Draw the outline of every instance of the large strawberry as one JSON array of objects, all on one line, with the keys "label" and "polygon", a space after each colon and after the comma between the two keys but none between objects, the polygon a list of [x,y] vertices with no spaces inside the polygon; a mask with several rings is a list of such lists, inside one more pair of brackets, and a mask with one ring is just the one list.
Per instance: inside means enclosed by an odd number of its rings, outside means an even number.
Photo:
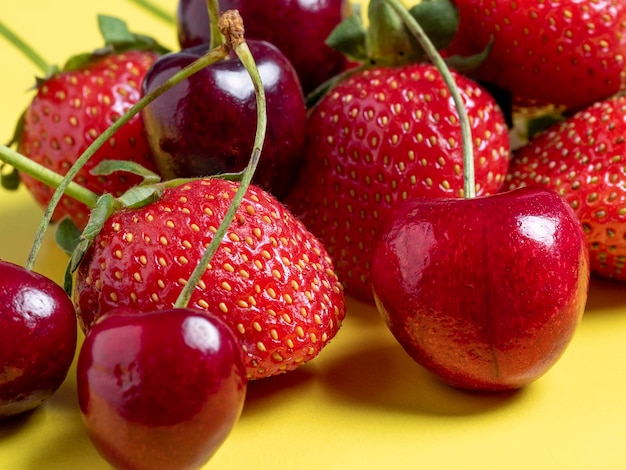
[{"label": "large strawberry", "polygon": [[626,156],[626,97],[618,96],[596,103],[561,123],[555,124],[534,137],[531,141],[515,153],[504,189],[533,185],[541,185],[555,190],[567,200],[582,223],[589,245],[591,270],[599,275],[626,280],[626,209],[626,168],[623,163]]},{"label": "large strawberry", "polygon": [[[382,220],[397,200],[417,196],[463,196],[463,182],[461,136],[457,112],[447,88],[435,67],[429,64],[415,64],[399,67],[378,67],[357,73],[335,87],[313,110],[308,124],[305,162],[301,176],[287,202],[290,207],[313,233],[322,239],[334,261],[337,272],[348,293],[366,300],[372,300],[370,284],[370,250],[375,233]],[[510,154],[507,128],[503,115],[492,97],[476,83],[458,74],[454,74],[469,114],[476,151],[476,170],[477,194],[497,193],[504,181]]]},{"label": "large strawberry", "polygon": [[458,33],[448,50],[448,54],[471,55],[490,47],[488,57],[476,71],[476,76],[508,90],[523,104],[530,102],[555,105],[577,110],[623,90],[626,84],[624,71],[626,64],[626,3],[622,0],[545,0],[456,0],[460,19]]},{"label": "large strawberry", "polygon": [[[257,187],[250,186],[232,224],[190,299],[188,306],[210,311],[231,325],[243,342],[248,376],[257,379],[292,370],[316,356],[336,334],[345,315],[345,297],[326,250],[275,198]],[[157,201],[138,209],[126,209],[113,214],[88,249],[76,273],[74,299],[82,329],[87,331],[95,320],[112,309],[125,306],[144,311],[172,308],[226,212],[239,184],[219,179],[193,180],[179,187],[166,189]]]},{"label": "large strawberry", "polygon": [[[112,18],[100,17],[101,30],[107,41],[106,47],[91,54],[80,55],[70,60],[64,68],[39,81],[37,85],[37,93],[23,116],[22,126],[17,136],[18,150],[36,162],[42,164],[57,173],[64,174],[89,145],[120,116],[140,99],[142,80],[148,69],[159,55],[160,47],[147,38],[129,33],[120,40],[116,36],[116,42],[109,42],[106,27],[111,22],[118,26],[124,24]],[[99,194],[104,192],[119,195],[142,180],[138,175],[120,172],[106,177],[91,175],[90,170],[103,160],[132,160],[151,170],[156,171],[146,138],[142,119],[138,114],[122,127],[104,146],[100,148],[78,174],[75,181]],[[64,196],[54,215],[56,221],[68,215],[80,227],[85,226],[90,210],[83,204]],[[49,202],[53,189],[23,173],[20,178],[43,208]]]}]

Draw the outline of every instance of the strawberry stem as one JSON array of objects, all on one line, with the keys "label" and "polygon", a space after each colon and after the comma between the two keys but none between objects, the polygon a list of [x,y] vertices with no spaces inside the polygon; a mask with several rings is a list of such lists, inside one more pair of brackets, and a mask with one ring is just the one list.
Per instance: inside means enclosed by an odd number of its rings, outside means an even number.
[{"label": "strawberry stem", "polygon": [[243,24],[238,12],[230,10],[226,12],[221,16],[219,25],[220,29],[226,38],[226,42],[232,47],[249,74],[254,85],[257,108],[257,125],[251,158],[243,173],[239,186],[223,219],[198,264],[192,273],[176,301],[174,307],[183,308],[188,305],[192,294],[223,239],[234,218],[244,196],[247,191],[256,170],[265,138],[267,126],[266,98],[261,78],[252,54],[243,36]]},{"label": "strawberry stem", "polygon": [[224,45],[210,51],[178,72],[151,92],[145,95],[131,107],[117,120],[91,143],[69,169],[57,187],[50,200],[38,228],[26,265],[27,269],[33,266],[43,240],[44,235],[51,220],[55,209],[72,180],[97,150],[125,124],[137,114],[146,106],[178,83],[211,64],[226,57],[229,51],[229,47]]},{"label": "strawberry stem", "polygon": [[464,197],[469,198],[475,197],[475,177],[473,148],[471,132],[468,115],[457,85],[447,65],[416,19],[407,10],[400,0],[385,0],[398,14],[402,19],[407,27],[413,34],[441,75],[452,97],[459,116],[459,121],[461,130],[463,158],[464,193]]},{"label": "strawberry stem", "polygon": [[26,56],[30,59],[32,63],[38,67],[46,76],[51,72],[51,65],[46,61],[29,45],[14,32],[3,23],[0,20],[0,33],[7,41],[13,45]]},{"label": "strawberry stem", "polygon": [[129,0],[130,2],[135,4],[139,6],[161,20],[170,25],[175,25],[176,21],[175,16],[170,13],[164,9],[147,0]]}]

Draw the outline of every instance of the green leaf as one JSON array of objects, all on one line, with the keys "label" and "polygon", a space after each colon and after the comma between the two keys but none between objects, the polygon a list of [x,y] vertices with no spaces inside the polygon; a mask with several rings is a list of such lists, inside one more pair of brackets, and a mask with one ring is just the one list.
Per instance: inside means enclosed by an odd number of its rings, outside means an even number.
[{"label": "green leaf", "polygon": [[87,224],[70,255],[70,259],[66,267],[64,278],[64,290],[71,296],[73,285],[73,274],[78,268],[86,252],[95,238],[100,232],[105,222],[113,210],[115,200],[112,195],[106,193],[101,196],[92,210]]},{"label": "green leaf", "polygon": [[136,186],[129,189],[124,194],[117,198],[117,203],[126,208],[137,208],[142,207],[158,199],[161,190],[154,185],[147,186]]},{"label": "green leaf", "polygon": [[438,50],[443,49],[449,45],[457,31],[459,22],[459,16],[457,6],[450,0],[421,0],[421,2],[411,8],[409,12],[418,22],[431,41]]},{"label": "green leaf", "polygon": [[1,163],[0,168],[0,183],[2,187],[8,190],[17,190],[20,184],[20,180],[19,173],[16,169],[11,167],[11,170],[7,172],[3,171],[6,165]]},{"label": "green leaf", "polygon": [[90,174],[94,175],[105,176],[120,171],[131,173],[143,177],[143,184],[158,183],[161,179],[159,175],[151,171],[134,161],[118,160],[103,160],[90,171]]},{"label": "green leaf", "polygon": [[106,45],[126,44],[134,42],[135,39],[133,34],[129,30],[125,21],[115,17],[100,14],[97,18],[99,28]]},{"label": "green leaf", "polygon": [[335,27],[326,40],[326,44],[330,47],[340,52],[354,61],[361,62],[368,60],[366,44],[366,39],[367,33],[362,21],[360,14],[354,14],[344,20]]},{"label": "green leaf", "polygon": [[469,56],[460,56],[456,55],[444,58],[447,65],[461,73],[471,74],[474,71],[484,62],[492,50],[494,41],[493,35],[484,50],[476,54]]},{"label": "green leaf", "polygon": [[526,124],[527,128],[528,138],[531,139],[541,132],[549,128],[554,125],[562,122],[566,120],[566,118],[564,115],[554,112],[556,113],[548,113],[534,117],[528,120]]},{"label": "green leaf", "polygon": [[80,242],[81,236],[81,232],[70,218],[64,218],[59,223],[55,235],[55,239],[58,246],[67,254],[71,256]]}]

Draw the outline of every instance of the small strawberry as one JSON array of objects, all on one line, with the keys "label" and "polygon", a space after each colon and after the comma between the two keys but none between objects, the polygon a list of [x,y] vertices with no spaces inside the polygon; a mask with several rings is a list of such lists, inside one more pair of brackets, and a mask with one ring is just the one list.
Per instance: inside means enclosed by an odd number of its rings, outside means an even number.
[{"label": "small strawberry", "polygon": [[[157,46],[145,38],[129,34],[122,42],[107,42],[107,47],[94,53],[77,56],[69,61],[63,69],[37,82],[37,93],[23,116],[22,127],[17,134],[18,151],[62,176],[90,144],[118,118],[141,98],[141,86],[144,75],[159,55]],[[140,176],[121,172],[109,177],[90,175],[91,169],[103,160],[132,160],[153,171],[157,172],[144,132],[143,122],[140,116],[136,116],[127,123],[102,147],[94,155],[78,174],[75,181],[97,193],[107,192],[117,196],[142,181]],[[64,196],[54,215],[54,221],[69,215],[78,227],[85,226],[90,210],[84,205]],[[50,199],[53,189],[23,173],[21,179],[40,205],[45,207]],[[106,40],[108,21],[120,25],[120,21],[107,17],[100,17],[101,28]]]},{"label": "small strawberry", "polygon": [[583,1],[579,0],[518,0],[512,1],[456,0],[460,18],[458,32],[446,53],[467,56],[483,51],[491,43],[488,57],[475,72],[475,76],[510,91],[517,101],[527,101],[562,106],[572,110],[578,110],[623,90],[626,85],[626,3],[622,0]]},{"label": "small strawberry", "polygon": [[555,124],[537,135],[527,144],[516,151],[506,180],[505,189],[511,189],[523,186],[538,185],[550,188],[558,192],[571,206],[583,225],[590,251],[590,268],[595,274],[626,281],[626,209],[626,167],[624,163],[626,156],[626,97],[618,96],[596,103],[563,122]]},{"label": "small strawberry", "polygon": [[[323,241],[333,259],[339,278],[346,286],[347,293],[371,302],[370,273],[370,252],[374,236],[382,220],[397,200],[418,196],[463,196],[463,183],[461,134],[457,112],[449,92],[436,68],[429,64],[411,64],[397,67],[377,67],[356,73],[332,89],[313,110],[308,123],[305,162],[301,175],[287,201],[288,205],[313,233]],[[507,129],[503,115],[491,95],[474,82],[458,74],[454,74],[469,114],[476,151],[476,191],[478,195],[498,192],[504,181],[510,153]]]},{"label": "small strawberry", "polygon": [[[336,334],[345,315],[345,297],[325,248],[275,198],[257,187],[250,186],[232,224],[191,297],[188,306],[212,312],[228,323],[242,340],[249,379],[257,379],[292,370],[316,356]],[[228,209],[239,183],[218,179],[203,179],[166,189],[158,200],[139,209],[124,209],[111,216],[86,252],[76,273],[74,298],[81,327],[86,332],[101,315],[119,306],[144,311],[152,311],[172,307]]]}]

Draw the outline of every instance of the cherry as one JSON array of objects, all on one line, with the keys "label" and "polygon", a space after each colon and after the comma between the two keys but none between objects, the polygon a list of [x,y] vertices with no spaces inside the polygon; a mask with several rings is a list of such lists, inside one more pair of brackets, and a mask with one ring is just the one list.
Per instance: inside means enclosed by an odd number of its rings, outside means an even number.
[{"label": "cherry", "polygon": [[77,365],[77,381],[80,410],[90,439],[100,454],[116,468],[149,469],[184,469],[199,468],[207,462],[227,437],[242,411],[247,385],[241,347],[230,328],[217,318],[207,313],[187,308],[175,308],[145,313],[124,309],[113,310],[99,319],[88,332],[79,354]]},{"label": "cherry", "polygon": [[[165,178],[204,176],[226,172],[239,172],[246,166],[252,151],[257,120],[255,94],[252,82],[246,70],[232,51],[230,56],[199,71],[144,108],[142,113],[151,146],[161,173]],[[267,103],[268,128],[261,160],[253,181],[279,198],[286,195],[298,170],[305,138],[306,110],[302,93],[293,67],[280,51],[268,42],[248,40],[248,45],[255,59],[264,87]],[[181,69],[208,51],[208,45],[201,45],[165,55],[158,59],[146,75],[144,81],[144,94],[152,91]]]},{"label": "cherry", "polygon": [[372,280],[376,303],[393,335],[413,359],[451,385],[465,389],[500,390],[520,388],[539,378],[559,359],[572,338],[583,314],[589,280],[588,258],[584,234],[576,216],[564,200],[555,193],[541,188],[526,188],[493,196],[464,199],[423,198],[402,202],[383,228],[372,257]]},{"label": "cherry", "polygon": [[4,417],[19,414],[36,408],[55,393],[65,379],[74,357],[77,343],[77,325],[74,308],[70,298],[60,286],[46,277],[17,265],[4,261],[0,261],[0,417]]},{"label": "cherry", "polygon": [[[220,7],[224,10],[237,8],[245,21],[247,38],[265,40],[277,46],[295,67],[305,93],[309,93],[319,85],[346,68],[347,63],[343,55],[326,45],[325,40],[333,29],[348,13],[350,3],[345,0],[310,0],[304,1],[282,0],[271,2],[255,0],[220,0]],[[206,0],[179,0],[177,14],[178,37],[181,47],[185,48],[209,42],[211,33]]]}]

